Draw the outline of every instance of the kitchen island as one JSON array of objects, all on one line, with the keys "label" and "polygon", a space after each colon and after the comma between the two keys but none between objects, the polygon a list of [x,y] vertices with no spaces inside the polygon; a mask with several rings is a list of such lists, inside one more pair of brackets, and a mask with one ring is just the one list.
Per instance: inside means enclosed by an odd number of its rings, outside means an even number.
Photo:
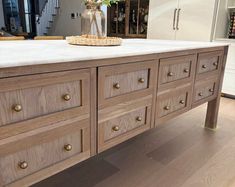
[{"label": "kitchen island", "polygon": [[204,103],[208,103],[207,113],[205,123],[206,128],[215,129],[217,124],[220,96],[228,48],[227,44],[155,40],[124,40],[122,46],[114,47],[93,47],[68,45],[65,41],[30,41],[0,42],[0,101],[1,105],[0,112],[0,186],[26,186],[32,184],[61,171],[122,142],[167,121]]}]

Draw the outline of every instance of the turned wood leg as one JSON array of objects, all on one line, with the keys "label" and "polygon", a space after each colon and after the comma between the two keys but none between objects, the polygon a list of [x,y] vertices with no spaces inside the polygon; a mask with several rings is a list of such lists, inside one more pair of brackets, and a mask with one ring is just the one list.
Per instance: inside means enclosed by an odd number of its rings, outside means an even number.
[{"label": "turned wood leg", "polygon": [[217,97],[217,98],[209,102],[208,103],[207,107],[207,111],[205,123],[205,127],[211,129],[216,129],[217,125],[217,122],[219,110],[220,100],[220,96]]}]

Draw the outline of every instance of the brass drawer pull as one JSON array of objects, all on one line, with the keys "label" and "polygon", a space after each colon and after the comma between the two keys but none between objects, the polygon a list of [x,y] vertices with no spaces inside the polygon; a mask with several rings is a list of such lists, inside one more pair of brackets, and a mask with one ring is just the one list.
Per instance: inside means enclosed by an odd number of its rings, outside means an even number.
[{"label": "brass drawer pull", "polygon": [[144,78],[140,78],[139,81],[140,83],[144,83],[145,81],[145,79]]},{"label": "brass drawer pull", "polygon": [[185,104],[185,101],[184,100],[180,100],[180,104]]},{"label": "brass drawer pull", "polygon": [[24,169],[28,168],[28,163],[25,161],[19,163],[19,167],[22,169]]},{"label": "brass drawer pull", "polygon": [[170,106],[165,106],[164,109],[168,111],[169,109],[170,111]]},{"label": "brass drawer pull", "polygon": [[206,65],[202,65],[202,68],[205,69],[208,67]]},{"label": "brass drawer pull", "polygon": [[189,69],[184,69],[184,73],[189,73]]},{"label": "brass drawer pull", "polygon": [[13,106],[13,110],[16,112],[18,112],[22,111],[23,107],[22,109],[22,105],[18,104],[17,104]]},{"label": "brass drawer pull", "polygon": [[67,151],[71,151],[72,149],[72,145],[70,144],[68,144],[64,146],[64,149]]},{"label": "brass drawer pull", "polygon": [[203,96],[203,93],[201,92],[197,94],[200,96]]},{"label": "brass drawer pull", "polygon": [[142,118],[140,116],[135,119],[140,122],[142,121]]},{"label": "brass drawer pull", "polygon": [[121,84],[118,83],[114,84],[113,88],[114,87],[116,89],[120,89],[120,85]]},{"label": "brass drawer pull", "polygon": [[119,126],[115,126],[112,128],[114,132],[115,130],[116,132],[120,130]]},{"label": "brass drawer pull", "polygon": [[210,90],[208,91],[213,93],[214,91],[214,89],[210,88],[212,89],[208,89]]},{"label": "brass drawer pull", "polygon": [[213,63],[214,66],[218,66],[218,63],[216,62]]},{"label": "brass drawer pull", "polygon": [[65,94],[63,97],[64,100],[67,101],[71,100],[71,96],[69,94]]},{"label": "brass drawer pull", "polygon": [[168,75],[170,77],[171,77],[175,74],[173,72],[169,72]]}]

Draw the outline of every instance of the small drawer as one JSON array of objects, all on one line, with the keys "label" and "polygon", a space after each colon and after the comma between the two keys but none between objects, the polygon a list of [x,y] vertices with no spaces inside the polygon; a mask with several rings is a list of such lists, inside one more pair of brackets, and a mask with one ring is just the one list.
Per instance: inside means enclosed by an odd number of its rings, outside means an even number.
[{"label": "small drawer", "polygon": [[105,91],[104,93],[105,98],[109,98],[120,95],[148,88],[148,73],[149,75],[148,69],[144,69],[146,70],[139,70],[139,71],[123,73],[115,75],[106,76],[105,81],[105,88],[104,86]]},{"label": "small drawer", "polygon": [[196,55],[189,55],[185,56],[175,57],[171,58],[163,59],[160,60],[159,77],[159,83],[158,85],[159,87],[164,86],[174,85],[177,83],[181,83],[184,81],[188,81],[192,79],[194,74],[194,69],[196,62]]},{"label": "small drawer", "polygon": [[7,144],[0,146],[0,186],[4,186],[36,172],[51,166],[59,162],[69,158],[75,156],[80,160],[84,160],[86,158],[90,156],[90,136],[89,119],[78,122],[75,122],[55,129],[44,132],[39,133],[35,135],[21,139],[16,142],[11,142]]},{"label": "small drawer", "polygon": [[156,106],[157,117],[160,118],[173,114],[177,114],[181,112],[190,107],[191,86],[188,87],[175,89],[171,91],[169,91],[165,93],[160,94],[157,98],[157,108]]},{"label": "small drawer", "polygon": [[197,75],[201,75],[207,73],[215,73],[219,71],[221,67],[222,63],[222,59],[223,53],[222,51],[214,51],[216,52],[203,53],[199,54],[198,59],[197,71]]},{"label": "small drawer", "polygon": [[99,150],[103,150],[111,147],[118,144],[125,140],[138,134],[150,128],[150,107],[146,106],[147,107],[140,108],[131,112],[108,120],[99,124],[99,130],[98,128],[99,134]]},{"label": "small drawer", "polygon": [[146,61],[148,62],[145,62],[121,65],[116,65],[105,67],[103,67],[99,68],[99,100],[101,104],[104,100],[111,99],[118,96],[123,96],[127,94],[134,93],[140,91],[145,91],[153,87],[153,83],[152,82],[154,79],[153,73],[154,75],[153,68],[157,67],[156,66],[156,63],[151,61]]},{"label": "small drawer", "polygon": [[210,98],[217,94],[217,82],[216,77],[214,80],[200,81],[196,82],[194,90],[193,99],[193,101],[194,103],[202,101],[204,102]]},{"label": "small drawer", "polygon": [[6,125],[17,122],[57,112],[76,107],[83,107],[88,106],[89,98],[89,72],[84,70],[85,71],[73,71],[47,74],[27,76],[21,76],[23,77],[4,79],[0,80],[0,101],[1,105],[0,112],[1,116],[0,121],[0,126]]}]

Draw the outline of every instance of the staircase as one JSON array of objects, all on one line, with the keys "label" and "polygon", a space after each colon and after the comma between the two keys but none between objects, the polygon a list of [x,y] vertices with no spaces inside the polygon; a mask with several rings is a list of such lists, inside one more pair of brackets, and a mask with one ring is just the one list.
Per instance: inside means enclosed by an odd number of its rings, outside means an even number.
[{"label": "staircase", "polygon": [[60,7],[60,3],[59,0],[46,0],[45,3],[41,12],[42,13],[38,15],[37,14],[36,19],[37,35],[40,36],[44,35],[48,35],[48,33],[50,29],[53,25],[53,23],[55,20],[55,19],[59,12]]}]

